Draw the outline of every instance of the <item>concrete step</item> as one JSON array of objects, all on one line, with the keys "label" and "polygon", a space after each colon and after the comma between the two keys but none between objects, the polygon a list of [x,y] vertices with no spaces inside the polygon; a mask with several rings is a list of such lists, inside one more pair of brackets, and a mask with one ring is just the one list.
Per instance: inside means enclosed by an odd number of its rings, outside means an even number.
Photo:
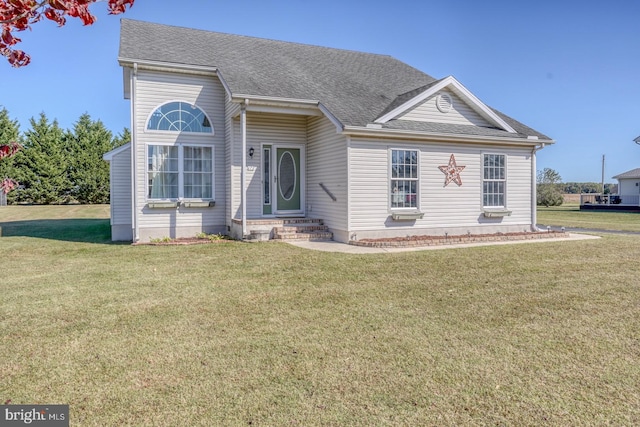
[{"label": "concrete step", "polygon": [[333,239],[333,234],[328,231],[313,231],[311,232],[278,232],[274,233],[273,239],[283,241],[291,240],[300,241],[315,241],[320,240],[324,241]]}]

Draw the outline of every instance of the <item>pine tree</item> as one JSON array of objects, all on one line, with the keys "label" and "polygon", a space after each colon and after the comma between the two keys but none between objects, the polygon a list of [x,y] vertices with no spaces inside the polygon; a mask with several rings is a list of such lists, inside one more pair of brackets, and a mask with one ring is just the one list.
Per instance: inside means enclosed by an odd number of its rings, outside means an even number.
[{"label": "pine tree", "polygon": [[112,143],[112,149],[114,149],[126,144],[130,142],[131,140],[131,134],[129,128],[125,127],[122,132],[114,137]]},{"label": "pine tree", "polygon": [[[0,111],[0,146],[6,146],[13,143],[21,143],[18,120],[10,120],[8,111],[3,107]],[[0,159],[0,183],[7,178],[15,179],[14,160],[13,156],[8,156]],[[4,192],[1,188],[0,191],[3,193],[0,198],[7,197],[10,202],[12,197],[11,192],[5,196]]]},{"label": "pine tree", "polygon": [[66,175],[67,167],[67,157],[64,149],[63,132],[56,120],[50,123],[44,113],[40,113],[40,117],[37,121],[33,118],[30,119],[31,128],[24,133],[23,149],[14,156],[14,166],[16,173],[16,178],[21,186],[15,193],[15,201],[24,202],[38,204],[61,204],[69,201],[70,185]]},{"label": "pine tree", "polygon": [[66,145],[69,157],[68,170],[68,176],[73,184],[72,195],[74,199],[81,203],[109,203],[109,164],[103,160],[102,156],[113,148],[112,143],[112,134],[101,121],[92,121],[91,117],[85,113],[79,118],[74,127],[73,131],[67,131],[65,135]]}]

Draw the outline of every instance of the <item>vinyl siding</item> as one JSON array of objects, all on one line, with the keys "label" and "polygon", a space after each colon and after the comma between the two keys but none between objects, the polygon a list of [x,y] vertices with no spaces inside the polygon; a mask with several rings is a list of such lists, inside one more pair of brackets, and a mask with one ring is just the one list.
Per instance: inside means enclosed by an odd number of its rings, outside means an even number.
[{"label": "vinyl siding", "polygon": [[[486,127],[492,127],[486,120],[470,107],[459,97],[454,93],[447,90],[443,90],[431,97],[401,116],[397,117],[399,119],[412,121],[444,123],[453,124],[472,125]],[[446,93],[452,98],[453,104],[451,110],[445,113],[441,112],[437,107],[436,102],[439,93]]]},{"label": "vinyl siding", "polygon": [[110,191],[111,197],[110,201],[111,221],[111,225],[132,225],[132,213],[131,208],[132,204],[131,189],[131,149],[128,148],[114,155],[110,163]]},{"label": "vinyl siding", "polygon": [[[141,239],[151,237],[180,237],[186,234],[193,235],[194,230],[212,232],[224,229],[225,217],[225,117],[224,90],[217,77],[162,73],[146,71],[138,71],[136,92],[133,98],[135,103],[136,151],[136,182],[138,221]],[[214,194],[216,202],[216,207],[201,209],[149,209],[147,205],[146,170],[147,144],[172,144],[174,143],[197,144],[206,144],[214,147]],[[150,114],[163,103],[178,100],[197,105],[208,115],[213,125],[215,134],[195,134],[146,131],[146,122]]]},{"label": "vinyl siding", "polygon": [[[339,236],[341,232],[346,236],[347,232],[348,182],[348,166],[346,137],[337,133],[335,126],[326,117],[309,117],[308,122],[307,175],[307,216],[323,219],[325,224],[336,234],[336,240],[340,240]],[[328,194],[321,188],[320,183],[324,184],[327,189],[336,197],[336,201],[332,200]]]},{"label": "vinyl siding", "polygon": [[[247,218],[258,218],[262,217],[262,157],[261,145],[266,144],[280,144],[285,145],[289,144],[305,146],[307,141],[306,126],[306,116],[260,113],[247,111],[247,150],[253,146],[255,153],[253,159],[247,158],[246,184],[247,188]],[[240,117],[233,120],[233,139],[231,158],[231,185],[234,190],[231,196],[231,208],[232,218],[241,219],[241,179],[242,145],[240,123]]]},{"label": "vinyl siding", "polygon": [[[529,150],[512,148],[488,149],[471,145],[404,142],[355,139],[350,144],[351,185],[350,190],[350,231],[355,233],[357,238],[376,237],[389,235],[463,233],[469,232],[473,233],[522,230],[531,226],[531,154]],[[419,151],[419,169],[418,208],[425,216],[415,221],[395,221],[391,219],[389,171],[390,149],[414,149]],[[482,156],[484,152],[498,153],[507,155],[507,209],[512,210],[512,215],[498,220],[485,218],[482,214]],[[461,173],[462,187],[452,182],[445,187],[445,176],[438,167],[449,163],[450,155],[454,154],[457,165],[466,167]]]}]

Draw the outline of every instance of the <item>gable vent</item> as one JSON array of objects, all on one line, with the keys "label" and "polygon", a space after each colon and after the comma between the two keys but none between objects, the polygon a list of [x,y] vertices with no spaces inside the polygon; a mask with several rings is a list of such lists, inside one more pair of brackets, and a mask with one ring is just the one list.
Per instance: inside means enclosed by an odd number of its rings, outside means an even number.
[{"label": "gable vent", "polygon": [[447,113],[452,110],[453,104],[453,100],[451,96],[447,93],[442,93],[437,95],[436,100],[436,105],[439,111],[443,113]]}]

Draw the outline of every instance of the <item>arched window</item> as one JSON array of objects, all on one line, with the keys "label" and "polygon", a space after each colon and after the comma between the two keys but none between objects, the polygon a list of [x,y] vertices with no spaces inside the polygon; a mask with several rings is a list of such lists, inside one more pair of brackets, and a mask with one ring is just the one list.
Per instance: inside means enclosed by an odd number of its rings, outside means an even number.
[{"label": "arched window", "polygon": [[150,116],[148,120],[146,130],[152,130],[203,133],[214,133],[212,125],[207,115],[201,109],[196,106],[185,102],[177,101],[173,101],[162,105],[155,110]]}]

